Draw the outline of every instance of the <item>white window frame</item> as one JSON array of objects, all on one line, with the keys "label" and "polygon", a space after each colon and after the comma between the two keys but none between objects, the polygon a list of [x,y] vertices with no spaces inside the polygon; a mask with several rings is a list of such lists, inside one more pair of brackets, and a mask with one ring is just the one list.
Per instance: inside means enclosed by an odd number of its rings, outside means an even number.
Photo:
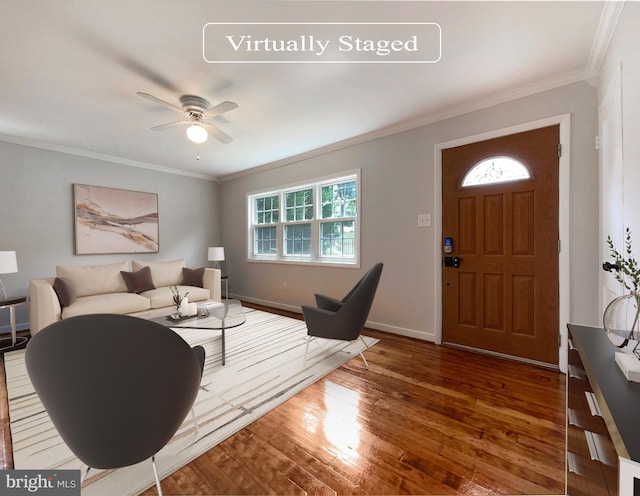
[{"label": "white window frame", "polygon": [[[359,267],[360,261],[361,192],[361,173],[359,169],[276,188],[253,192],[247,194],[247,261],[251,262],[341,266]],[[355,181],[356,185],[356,216],[331,219],[321,219],[321,188],[326,185]],[[353,220],[355,234],[354,239],[355,245],[354,258],[322,256],[321,252],[320,237],[321,224],[334,221],[339,222],[344,220],[348,221]],[[314,213],[312,219],[307,221],[286,221],[285,206],[285,194],[308,188],[312,189]],[[285,244],[284,235],[285,225],[311,224],[311,253],[307,255],[285,255]],[[277,223],[267,224],[257,224],[255,207],[257,198],[279,195],[279,214]],[[254,236],[256,227],[268,227],[275,226],[277,233],[277,247],[275,255],[254,254],[255,242]]]}]

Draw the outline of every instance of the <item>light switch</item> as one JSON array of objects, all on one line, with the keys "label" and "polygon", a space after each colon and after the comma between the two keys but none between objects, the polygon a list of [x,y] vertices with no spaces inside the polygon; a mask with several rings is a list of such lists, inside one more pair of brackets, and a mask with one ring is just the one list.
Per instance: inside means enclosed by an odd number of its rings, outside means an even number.
[{"label": "light switch", "polygon": [[431,214],[419,214],[418,217],[418,227],[431,227]]}]

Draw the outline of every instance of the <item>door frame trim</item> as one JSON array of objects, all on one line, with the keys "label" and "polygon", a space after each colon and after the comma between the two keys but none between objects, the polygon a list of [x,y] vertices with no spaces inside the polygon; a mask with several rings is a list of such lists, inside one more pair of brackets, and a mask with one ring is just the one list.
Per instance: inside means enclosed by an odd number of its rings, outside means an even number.
[{"label": "door frame trim", "polygon": [[559,201],[558,224],[561,243],[559,253],[559,314],[558,331],[560,335],[559,360],[559,369],[566,374],[567,368],[567,325],[570,313],[570,164],[570,133],[571,117],[569,113],[555,116],[477,134],[440,143],[434,144],[434,160],[435,166],[434,189],[435,209],[434,216],[434,266],[436,267],[434,281],[435,307],[433,327],[435,331],[434,335],[436,344],[442,344],[442,271],[437,269],[442,267],[442,250],[441,246],[442,234],[442,150],[499,137],[555,125],[559,125],[559,134],[562,151],[559,161]]}]

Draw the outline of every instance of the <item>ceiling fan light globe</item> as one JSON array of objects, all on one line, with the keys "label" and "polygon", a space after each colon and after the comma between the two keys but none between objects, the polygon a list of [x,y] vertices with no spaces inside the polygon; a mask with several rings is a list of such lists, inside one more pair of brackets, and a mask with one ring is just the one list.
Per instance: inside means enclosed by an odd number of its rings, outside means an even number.
[{"label": "ceiling fan light globe", "polygon": [[186,131],[189,140],[195,143],[202,143],[206,141],[208,137],[208,133],[204,127],[200,125],[195,124],[188,127]]}]

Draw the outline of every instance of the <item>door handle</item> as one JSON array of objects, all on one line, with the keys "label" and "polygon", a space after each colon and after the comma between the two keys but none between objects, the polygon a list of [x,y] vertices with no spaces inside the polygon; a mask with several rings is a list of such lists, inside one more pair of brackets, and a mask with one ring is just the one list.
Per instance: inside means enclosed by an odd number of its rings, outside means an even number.
[{"label": "door handle", "polygon": [[446,267],[450,267],[459,268],[461,263],[463,259],[459,257],[455,257],[448,256],[444,257],[444,266]]}]

